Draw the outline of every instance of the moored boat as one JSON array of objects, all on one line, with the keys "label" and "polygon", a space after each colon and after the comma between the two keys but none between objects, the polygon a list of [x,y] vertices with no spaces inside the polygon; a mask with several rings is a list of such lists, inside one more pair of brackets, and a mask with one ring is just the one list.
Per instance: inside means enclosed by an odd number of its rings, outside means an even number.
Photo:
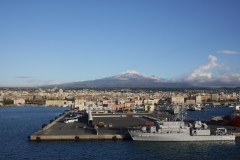
[{"label": "moored boat", "polygon": [[231,113],[224,116],[223,118],[227,125],[233,126],[236,127],[240,127],[240,104],[239,104],[236,106],[232,107],[233,109]]},{"label": "moored boat", "polygon": [[191,111],[201,111],[206,109],[205,106],[204,106],[200,104],[194,104],[196,105],[192,105],[188,107],[188,110]]},{"label": "moored boat", "polygon": [[194,121],[193,125],[192,123],[187,124],[183,121],[183,117],[180,121],[156,121],[154,126],[149,126],[147,127],[145,126],[140,129],[129,129],[128,133],[130,134],[131,138],[135,141],[234,141],[236,136],[232,133],[227,131],[227,129],[223,128],[217,128],[215,132],[211,132],[210,128],[208,127],[206,123],[202,123],[200,120]]},{"label": "moored boat", "polygon": [[224,118],[221,116],[216,116],[211,118],[207,121],[209,122],[216,123],[220,123],[218,124],[223,123],[224,123]]}]

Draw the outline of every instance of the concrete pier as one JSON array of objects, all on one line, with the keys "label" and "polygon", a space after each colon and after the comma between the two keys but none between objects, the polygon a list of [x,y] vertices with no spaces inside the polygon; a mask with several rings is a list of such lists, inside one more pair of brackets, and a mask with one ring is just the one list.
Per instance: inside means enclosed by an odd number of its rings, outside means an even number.
[{"label": "concrete pier", "polygon": [[[157,117],[162,119],[167,118],[168,120],[174,118],[174,115],[159,114],[161,116],[151,113],[142,113],[138,114],[128,113],[121,113],[112,115],[110,114],[103,114],[93,115],[93,122],[104,122],[104,127],[94,128],[92,124],[88,124],[88,116],[84,116],[78,119],[78,123],[64,123],[64,119],[70,116],[70,110],[53,121],[49,124],[38,131],[28,138],[32,141],[40,141],[63,140],[132,140],[128,132],[128,126],[144,126],[148,122],[152,122],[157,120],[156,116]],[[236,137],[240,137],[240,128],[236,128],[231,126],[225,126],[217,124],[208,124],[209,127],[214,130],[217,128],[225,127],[228,131],[234,133]],[[192,121],[191,119],[187,121]]]},{"label": "concrete pier", "polygon": [[149,121],[150,121],[149,117],[144,117],[144,114],[137,115],[133,115],[128,113],[122,114],[117,114],[113,115],[109,114],[101,115],[97,115],[93,116],[94,118],[94,122],[104,122],[104,127],[95,129],[92,124],[88,124],[88,116],[80,117],[77,123],[64,123],[64,118],[69,117],[71,110],[58,118],[29,137],[29,139],[33,141],[48,140],[127,140],[131,139],[130,135],[129,135],[126,127],[136,125],[145,125]]},{"label": "concrete pier", "polygon": [[41,140],[45,141],[58,140],[125,140],[130,139],[130,136],[126,135],[118,135],[120,134],[112,135],[83,135],[77,134],[75,135],[32,135],[30,138],[30,140],[37,141],[41,141]]}]

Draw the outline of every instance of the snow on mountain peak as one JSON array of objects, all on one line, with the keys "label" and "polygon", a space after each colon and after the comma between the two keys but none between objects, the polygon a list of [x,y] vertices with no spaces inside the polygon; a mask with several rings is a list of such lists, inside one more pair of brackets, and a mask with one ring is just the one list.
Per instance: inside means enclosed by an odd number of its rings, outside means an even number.
[{"label": "snow on mountain peak", "polygon": [[142,74],[134,70],[128,70],[125,72],[123,72],[118,75],[129,74],[133,74],[142,75]]},{"label": "snow on mountain peak", "polygon": [[136,71],[137,70],[128,70],[125,72],[123,72],[119,74],[114,76],[114,78],[122,79],[123,80],[127,80],[129,78],[142,78],[151,79],[159,81],[161,78],[154,76],[148,76]]}]

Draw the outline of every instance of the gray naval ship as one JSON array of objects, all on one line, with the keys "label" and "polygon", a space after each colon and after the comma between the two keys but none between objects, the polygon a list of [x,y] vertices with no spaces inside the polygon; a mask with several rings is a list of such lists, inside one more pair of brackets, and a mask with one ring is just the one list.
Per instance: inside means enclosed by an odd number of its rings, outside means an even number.
[{"label": "gray naval ship", "polygon": [[235,140],[235,136],[233,133],[229,133],[226,128],[217,128],[215,132],[211,133],[210,129],[207,125],[206,123],[202,123],[200,120],[196,120],[192,125],[191,123],[187,124],[183,121],[183,117],[180,122],[176,120],[176,119],[172,121],[158,121],[154,122],[155,126],[149,126],[147,127],[145,126],[140,129],[129,129],[128,131],[132,139],[136,141],[233,141]]}]

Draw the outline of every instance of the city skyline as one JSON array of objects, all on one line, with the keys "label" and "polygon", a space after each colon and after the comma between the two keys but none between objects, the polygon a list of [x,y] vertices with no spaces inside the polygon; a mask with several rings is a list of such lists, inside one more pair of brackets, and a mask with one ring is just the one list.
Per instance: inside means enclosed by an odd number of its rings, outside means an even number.
[{"label": "city skyline", "polygon": [[146,75],[159,77],[174,82],[187,83],[192,85],[209,86],[240,86],[240,66],[239,62],[240,56],[240,21],[238,21],[240,2],[236,0],[228,1],[220,0],[174,1],[107,1],[73,1],[69,2],[63,1],[12,1],[2,0],[0,4],[0,19],[2,24],[0,28],[0,50],[2,75],[0,79],[0,87],[29,87],[92,80],[113,76],[128,70],[135,70]]}]

